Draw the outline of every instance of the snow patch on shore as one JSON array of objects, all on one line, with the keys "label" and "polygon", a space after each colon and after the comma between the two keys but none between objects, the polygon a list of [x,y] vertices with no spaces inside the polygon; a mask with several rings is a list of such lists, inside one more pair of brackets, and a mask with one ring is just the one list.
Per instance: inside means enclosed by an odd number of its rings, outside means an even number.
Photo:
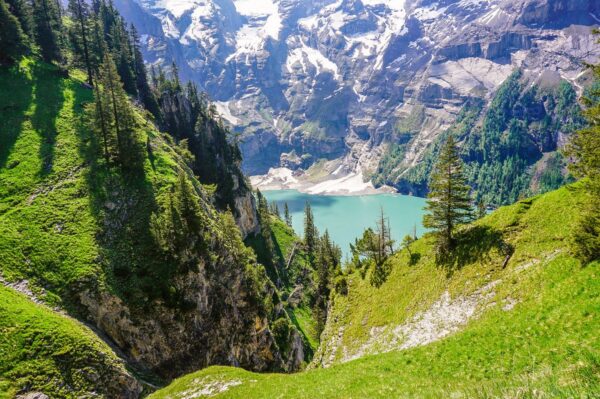
[{"label": "snow patch on shore", "polygon": [[250,176],[250,181],[253,187],[262,190],[279,190],[294,189],[304,193],[315,195],[362,195],[377,194],[395,192],[392,188],[388,187],[375,188],[371,181],[365,181],[363,174],[361,170],[343,174],[342,168],[338,167],[334,172],[330,174],[330,178],[316,182],[310,180],[310,176],[301,171],[293,171],[284,167],[278,168],[271,168],[266,175]]},{"label": "snow patch on shore", "polygon": [[352,194],[363,193],[367,191],[376,190],[371,181],[364,182],[362,171],[357,172],[353,172],[345,176],[335,179],[324,181],[306,189],[306,192],[310,194]]}]

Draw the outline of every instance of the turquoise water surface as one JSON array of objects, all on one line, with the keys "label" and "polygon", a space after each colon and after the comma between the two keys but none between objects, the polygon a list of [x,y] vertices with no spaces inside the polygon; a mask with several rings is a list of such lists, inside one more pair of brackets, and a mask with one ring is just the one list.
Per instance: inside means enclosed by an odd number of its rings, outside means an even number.
[{"label": "turquoise water surface", "polygon": [[295,231],[301,236],[303,232],[303,214],[306,201],[310,202],[315,219],[315,223],[321,234],[327,229],[335,243],[340,245],[345,256],[349,255],[349,245],[356,237],[360,236],[365,228],[370,227],[375,228],[382,207],[390,223],[392,236],[396,241],[395,249],[404,236],[411,233],[416,225],[418,235],[423,234],[422,219],[425,199],[417,197],[393,194],[383,194],[360,196],[335,196],[313,195],[301,193],[295,190],[264,191],[263,193],[269,202],[276,201],[283,216],[284,203],[287,202],[292,216],[292,224]]}]

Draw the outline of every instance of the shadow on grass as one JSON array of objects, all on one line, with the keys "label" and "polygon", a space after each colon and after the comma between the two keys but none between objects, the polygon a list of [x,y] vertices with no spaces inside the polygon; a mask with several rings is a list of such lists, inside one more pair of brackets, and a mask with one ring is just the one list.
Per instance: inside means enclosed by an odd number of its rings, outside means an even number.
[{"label": "shadow on grass", "polygon": [[54,161],[54,151],[57,133],[57,118],[64,102],[64,83],[63,79],[59,79],[60,76],[58,68],[44,64],[38,64],[33,69],[33,73],[34,93],[36,100],[35,110],[31,119],[32,125],[41,137],[42,141],[39,150],[39,154],[42,164],[39,175],[43,177],[51,173]]},{"label": "shadow on grass", "polygon": [[275,234],[272,231],[271,236],[273,244],[273,253],[270,252],[262,235],[259,233],[249,235],[245,240],[245,244],[253,249],[257,256],[257,261],[263,265],[270,280],[279,288],[289,283],[287,273],[285,269],[285,263],[286,261],[279,243],[276,238]]},{"label": "shadow on grass", "polygon": [[[0,68],[0,115],[2,115],[2,124],[0,138],[0,169],[6,167],[13,167],[17,165],[7,165],[8,158],[23,127],[23,123],[31,117],[27,113],[32,101],[33,89],[33,83],[28,77],[26,73],[17,66],[10,67],[12,68],[4,67]],[[18,163],[19,159],[14,161]]]},{"label": "shadow on grass", "polygon": [[459,269],[466,265],[480,261],[491,261],[494,249],[503,256],[511,256],[514,250],[511,245],[504,241],[501,231],[492,228],[488,226],[473,226],[462,231],[456,238],[450,251],[446,251],[438,257],[438,263],[448,269],[449,275],[455,270]]},{"label": "shadow on grass", "polygon": [[409,256],[409,265],[412,266],[416,265],[420,260],[421,258],[421,254],[419,253],[411,253]]}]

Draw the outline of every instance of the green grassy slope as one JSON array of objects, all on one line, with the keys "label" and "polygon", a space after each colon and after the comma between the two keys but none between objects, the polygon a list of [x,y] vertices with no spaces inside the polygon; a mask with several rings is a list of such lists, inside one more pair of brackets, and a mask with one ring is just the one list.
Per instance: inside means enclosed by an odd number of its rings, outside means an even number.
[{"label": "green grassy slope", "polygon": [[0,285],[0,398],[10,398],[22,391],[41,391],[53,398],[80,398],[92,392],[109,397],[123,397],[132,396],[141,391],[141,387],[127,371],[123,362],[117,357],[109,346],[98,338],[91,330],[75,320],[56,313],[44,306],[35,304],[22,294]]},{"label": "green grassy slope", "polygon": [[[176,178],[177,154],[146,121],[140,120],[142,140],[152,142],[152,157],[146,160],[143,176],[124,180],[116,173],[96,167],[97,142],[88,128],[84,125],[83,106],[92,100],[92,92],[81,84],[83,80],[78,71],[72,71],[73,78],[63,79],[54,66],[26,59],[17,67],[0,69],[0,108],[5,119],[0,141],[0,257],[4,260],[0,268],[2,275],[9,281],[27,278],[37,287],[44,287],[44,300],[69,307],[72,298],[85,282],[97,281],[100,286],[106,285],[129,301],[143,301],[145,296],[154,297],[161,294],[155,273],[161,273],[161,268],[151,259],[142,259],[147,252],[154,250],[148,226],[151,213],[156,207],[157,198]],[[117,200],[129,199],[129,215],[117,215],[129,219],[131,237],[123,236],[98,239],[98,235],[113,227],[106,224],[120,222],[106,217]],[[107,263],[118,264],[123,258],[128,266],[146,268],[137,274],[124,276],[120,270],[110,270],[102,266]],[[148,251],[139,251],[146,243]],[[130,252],[133,247],[138,247],[137,253]],[[145,266],[136,264],[146,260]]]},{"label": "green grassy slope", "polygon": [[[83,105],[92,100],[92,91],[83,86],[84,76],[78,71],[71,71],[72,78],[64,78],[56,67],[25,58],[18,66],[0,69],[0,112],[4,119],[0,132],[0,274],[3,282],[27,281],[26,285],[38,299],[76,313],[75,299],[79,289],[90,281],[118,292],[125,289],[114,283],[113,275],[103,268],[101,260],[106,253],[95,236],[101,228],[99,204],[104,200],[103,186],[92,180],[109,178],[93,172],[92,137],[83,120]],[[0,285],[1,324],[0,329],[0,392],[8,398],[17,391],[39,390],[53,397],[81,397],[92,392],[109,397],[119,396],[132,387],[139,387],[139,383],[125,372],[124,367],[108,346],[82,325],[61,315],[53,314],[49,308],[37,306]],[[174,180],[173,159],[162,151],[156,151],[152,171],[166,181]],[[109,391],[111,386],[121,386],[122,392]]]},{"label": "green grassy slope", "polygon": [[[119,167],[105,168],[101,163],[98,139],[86,124],[84,106],[92,100],[92,91],[82,84],[86,76],[74,69],[67,78],[56,67],[31,59],[24,59],[18,66],[0,68],[0,112],[3,117],[0,134],[0,285],[25,281],[35,297],[78,318],[88,320],[116,342],[127,356],[148,372],[150,380],[157,381],[151,372],[173,375],[198,368],[195,361],[228,362],[228,345],[242,347],[244,359],[277,363],[277,348],[270,339],[269,324],[277,318],[271,287],[262,267],[254,262],[253,255],[244,245],[232,219],[215,211],[210,191],[203,189],[186,164],[184,151],[168,135],[157,131],[148,113],[135,108],[136,134],[145,149],[141,170],[124,172]],[[206,276],[177,269],[178,263],[167,259],[152,230],[152,218],[162,214],[180,173],[194,187],[193,196],[198,200],[208,249],[199,255],[198,265],[208,269]],[[198,300],[198,286],[214,290],[202,293],[210,298],[210,308],[200,315],[190,311]],[[35,368],[21,367],[17,358],[11,368],[23,370],[22,381],[39,378]],[[23,385],[18,389],[47,388],[41,382],[31,386]],[[69,386],[68,382],[57,377],[52,386]],[[194,351],[212,351],[211,356],[194,356]],[[84,374],[83,364],[74,362],[72,366]],[[258,347],[255,354],[245,348],[253,344]],[[59,370],[41,374],[63,376]],[[67,396],[50,390],[51,397]],[[225,332],[219,328],[229,328],[235,332]],[[218,289],[232,296],[218,294]],[[224,319],[210,315],[210,310]]]},{"label": "green grassy slope", "polygon": [[[349,296],[336,296],[333,310],[315,363],[333,364],[328,368],[318,368],[294,375],[267,374],[259,375],[232,368],[212,367],[184,377],[150,397],[155,398],[179,398],[183,392],[215,393],[217,397],[248,398],[319,398],[458,397],[600,397],[600,337],[597,332],[600,325],[600,264],[594,263],[583,267],[566,252],[566,241],[577,216],[577,193],[567,188],[502,208],[470,227],[464,234],[470,239],[462,244],[452,267],[434,266],[430,239],[426,237],[418,241],[411,249],[417,262],[410,263],[408,253],[397,253],[390,262],[391,272],[386,282],[379,289],[370,286],[368,275],[363,279],[358,271],[349,275]],[[474,302],[472,315],[455,327],[457,331],[435,342],[398,351],[410,332],[422,338],[426,331],[417,329],[425,314],[432,317],[432,304],[439,308],[446,291],[449,303],[461,307]],[[515,248],[508,263],[504,266],[508,246]],[[355,355],[365,357],[349,361]]]}]

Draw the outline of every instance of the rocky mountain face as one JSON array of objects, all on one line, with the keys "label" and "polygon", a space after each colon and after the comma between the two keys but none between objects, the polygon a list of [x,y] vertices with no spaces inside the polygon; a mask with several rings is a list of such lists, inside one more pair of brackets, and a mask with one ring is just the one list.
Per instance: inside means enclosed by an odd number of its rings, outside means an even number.
[{"label": "rocky mountain face", "polygon": [[[249,0],[118,0],[114,3],[128,19],[136,24],[142,34],[147,58],[152,63],[168,63],[175,59],[184,77],[198,82],[216,103],[219,112],[243,137],[244,170],[251,174],[262,174],[277,166],[305,170],[322,158],[334,162],[322,163],[329,173],[372,176],[386,152],[396,143],[404,146],[402,156],[395,158],[395,168],[407,172],[422,162],[438,137],[454,124],[467,103],[478,99],[486,110],[501,84],[517,69],[523,72],[523,83],[549,85],[566,81],[581,95],[586,76],[582,62],[597,60],[598,51],[590,28],[600,22],[600,3],[592,0]],[[397,174],[379,180],[405,191],[411,191]],[[408,121],[413,124],[409,135],[397,133]]]}]

